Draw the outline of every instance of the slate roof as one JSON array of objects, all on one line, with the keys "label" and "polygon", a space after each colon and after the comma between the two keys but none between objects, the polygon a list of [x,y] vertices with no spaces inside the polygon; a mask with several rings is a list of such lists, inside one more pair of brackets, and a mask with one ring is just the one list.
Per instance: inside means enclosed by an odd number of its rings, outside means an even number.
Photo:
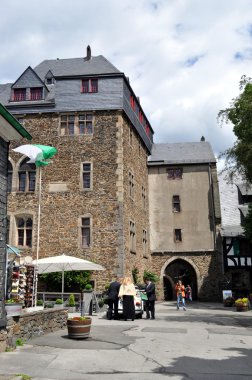
[{"label": "slate roof", "polygon": [[82,76],[118,74],[123,74],[103,56],[99,55],[91,58],[89,61],[84,58],[56,59],[52,60],[45,60],[33,69],[38,75],[43,80],[50,69],[54,77],[77,76]]},{"label": "slate roof", "polygon": [[252,195],[252,186],[248,186],[244,183],[240,183],[242,184],[237,184],[237,186],[239,189],[242,195],[243,196],[248,195]]},{"label": "slate roof", "polygon": [[217,163],[211,147],[210,143],[203,141],[198,142],[174,143],[170,143],[154,144],[152,147],[151,155],[148,160],[148,165],[183,164],[188,164],[211,163]]},{"label": "slate roof", "polygon": [[232,225],[230,226],[223,226],[220,231],[221,236],[226,237],[244,236],[244,232],[242,227],[239,225]]}]

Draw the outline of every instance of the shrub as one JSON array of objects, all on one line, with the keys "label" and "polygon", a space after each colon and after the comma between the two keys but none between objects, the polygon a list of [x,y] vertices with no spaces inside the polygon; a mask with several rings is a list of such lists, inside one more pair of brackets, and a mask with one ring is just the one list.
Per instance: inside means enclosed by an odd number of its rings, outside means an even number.
[{"label": "shrub", "polygon": [[235,301],[235,305],[244,304],[248,304],[249,302],[248,298],[244,297],[245,298],[240,298]]},{"label": "shrub", "polygon": [[90,284],[86,284],[85,286],[85,290],[92,290],[92,285]]},{"label": "shrub", "polygon": [[56,299],[55,302],[55,304],[59,304],[57,305],[63,304],[63,300],[61,299]]},{"label": "shrub", "polygon": [[75,299],[74,294],[70,294],[68,301],[68,306],[73,307],[75,306]]},{"label": "shrub", "polygon": [[38,301],[37,299],[37,306],[43,306],[43,300],[39,299]]}]

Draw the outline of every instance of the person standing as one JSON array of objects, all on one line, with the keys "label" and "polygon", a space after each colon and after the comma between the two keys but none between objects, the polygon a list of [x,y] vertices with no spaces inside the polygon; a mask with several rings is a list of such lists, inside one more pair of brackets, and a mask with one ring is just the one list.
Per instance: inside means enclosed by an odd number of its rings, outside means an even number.
[{"label": "person standing", "polygon": [[146,280],[146,284],[145,291],[148,299],[145,301],[146,309],[146,318],[149,319],[155,319],[155,304],[156,296],[155,289],[155,285],[148,277]]},{"label": "person standing", "polygon": [[109,320],[111,320],[114,312],[114,319],[117,320],[118,318],[118,306],[119,296],[118,296],[121,283],[119,282],[119,278],[116,278],[116,280],[111,282],[108,289],[108,311],[107,315]]},{"label": "person standing", "polygon": [[183,307],[184,312],[186,310],[185,301],[185,289],[184,285],[183,285],[181,280],[179,280],[176,285],[175,287],[177,299],[177,310],[179,310],[180,304],[181,302]]},{"label": "person standing", "polygon": [[185,289],[185,296],[186,300],[192,301],[192,289],[190,285],[187,285]]},{"label": "person standing", "polygon": [[130,277],[125,277],[122,282],[119,292],[119,298],[122,298],[123,302],[123,316],[124,320],[131,319],[133,322],[135,318],[135,307],[134,298],[136,295],[136,291],[135,286],[132,281]]}]

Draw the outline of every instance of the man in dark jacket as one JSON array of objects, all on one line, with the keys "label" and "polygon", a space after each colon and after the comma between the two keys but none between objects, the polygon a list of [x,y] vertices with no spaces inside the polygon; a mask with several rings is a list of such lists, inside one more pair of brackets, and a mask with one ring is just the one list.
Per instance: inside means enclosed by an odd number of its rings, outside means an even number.
[{"label": "man in dark jacket", "polygon": [[111,282],[108,289],[108,311],[107,316],[111,321],[113,314],[113,309],[114,311],[114,319],[118,319],[118,302],[119,300],[118,295],[121,284],[119,281],[119,278],[115,279],[117,280]]},{"label": "man in dark jacket", "polygon": [[148,277],[146,280],[146,285],[145,289],[148,300],[146,302],[146,317],[148,320],[151,316],[151,319],[155,319],[155,302],[156,298],[155,289],[155,284],[151,282],[151,281]]}]

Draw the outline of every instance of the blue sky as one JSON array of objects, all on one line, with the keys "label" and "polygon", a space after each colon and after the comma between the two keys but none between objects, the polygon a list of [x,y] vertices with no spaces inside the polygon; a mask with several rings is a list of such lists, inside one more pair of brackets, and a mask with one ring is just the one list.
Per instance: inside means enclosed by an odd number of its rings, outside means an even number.
[{"label": "blue sky", "polygon": [[109,0],[22,0],[1,0],[0,34],[1,38],[0,83],[14,82],[29,65],[33,67],[45,59],[81,57],[86,55],[86,45],[91,45],[92,55],[103,55],[127,76],[147,115],[155,132],[154,142],[174,142],[199,141],[202,135],[210,142],[216,155],[235,143],[231,126],[220,126],[217,122],[217,115],[220,110],[229,106],[230,101],[239,94],[239,81],[242,75],[252,76],[252,0]]}]

